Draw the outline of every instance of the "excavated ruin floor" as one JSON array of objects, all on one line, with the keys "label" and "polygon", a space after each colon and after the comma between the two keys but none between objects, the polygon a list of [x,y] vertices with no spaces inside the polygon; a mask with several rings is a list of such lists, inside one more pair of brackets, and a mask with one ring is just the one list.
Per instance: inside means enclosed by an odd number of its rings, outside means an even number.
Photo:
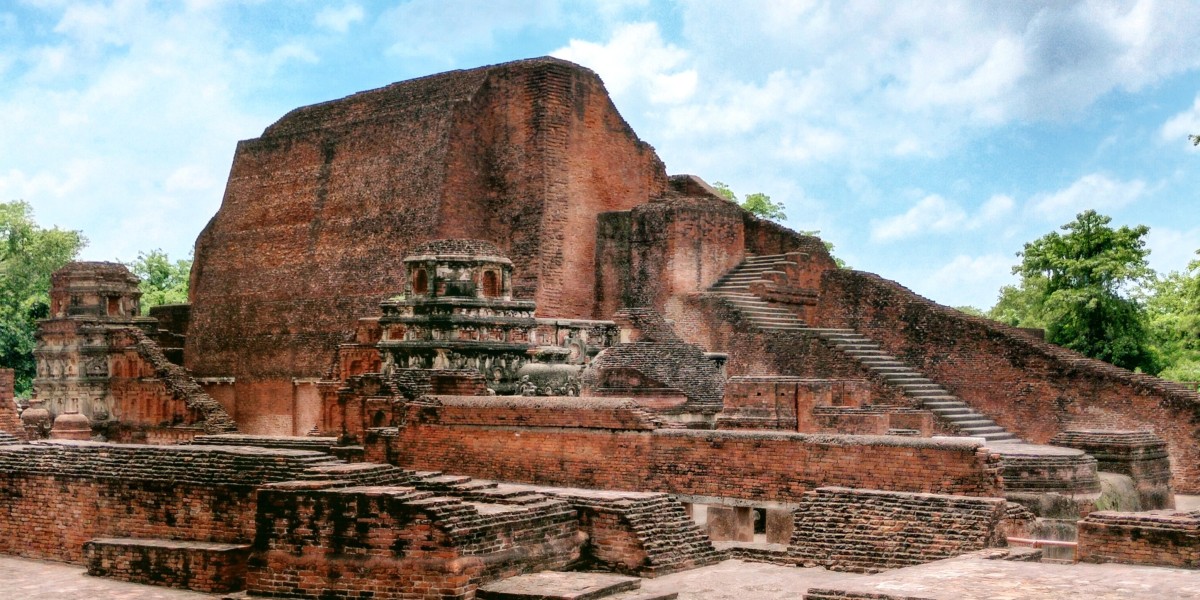
[{"label": "excavated ruin floor", "polygon": [[[1094,600],[1121,599],[1200,599],[1200,571],[1119,565],[1068,565],[1012,562],[968,556],[868,576],[814,569],[804,569],[729,560],[713,566],[643,581],[642,592],[678,591],[678,600],[800,600],[809,587],[842,589],[934,599],[995,600],[1032,598]],[[0,597],[24,600],[212,600],[223,596],[137,585],[86,576],[77,566],[0,556]]]}]

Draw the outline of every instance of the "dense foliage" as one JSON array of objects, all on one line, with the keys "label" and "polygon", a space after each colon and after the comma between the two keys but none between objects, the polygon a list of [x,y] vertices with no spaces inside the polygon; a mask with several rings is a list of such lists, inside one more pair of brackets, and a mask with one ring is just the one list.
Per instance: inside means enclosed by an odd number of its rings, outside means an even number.
[{"label": "dense foliage", "polygon": [[34,221],[31,207],[24,201],[0,202],[0,367],[15,369],[16,394],[28,397],[36,370],[36,364],[33,355],[37,319],[48,317],[50,274],[74,258],[87,242],[78,231],[40,228]]},{"label": "dense foliage", "polygon": [[139,252],[138,258],[128,265],[131,271],[141,279],[140,288],[142,295],[140,305],[142,314],[147,314],[150,307],[166,304],[188,303],[188,288],[192,259],[182,259],[172,262],[166,253],[159,248],[148,252]]},{"label": "dense foliage", "polygon": [[739,203],[737,195],[727,184],[720,181],[712,183],[717,192],[730,201],[737,203],[745,210],[761,218],[776,221],[787,219],[783,203],[771,201],[771,197],[761,192],[749,194]]},{"label": "dense foliage", "polygon": [[1014,326],[1044,328],[1049,341],[1114,364],[1182,381],[1200,381],[1200,260],[1191,264],[1187,272],[1175,272],[1159,277],[1148,265],[1144,238],[1149,230],[1146,226],[1112,228],[1109,217],[1088,210],[1061,228],[1064,233],[1052,232],[1026,245],[1013,272],[1021,276],[1019,285],[1002,287],[997,304],[987,313],[990,317]]}]

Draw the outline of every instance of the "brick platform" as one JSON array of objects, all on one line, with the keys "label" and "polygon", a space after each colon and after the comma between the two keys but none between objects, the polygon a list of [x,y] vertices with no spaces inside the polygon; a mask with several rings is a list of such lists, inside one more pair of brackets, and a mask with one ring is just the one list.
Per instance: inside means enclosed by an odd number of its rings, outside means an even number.
[{"label": "brick platform", "polygon": [[84,556],[88,574],[130,582],[181,588],[204,592],[221,593],[241,590],[245,588],[246,560],[250,552],[250,545],[211,543],[187,541],[123,538],[97,538],[84,543]]},{"label": "brick platform", "polygon": [[789,558],[802,566],[823,566],[829,569],[869,573],[919,564],[951,557],[1003,543],[996,534],[1007,509],[1004,499],[874,491],[831,487],[818,489],[806,495],[796,513],[796,523],[789,549]]},{"label": "brick platform", "polygon": [[1082,562],[1112,562],[1200,569],[1200,512],[1153,511],[1145,513],[1124,513],[1103,511],[1091,513],[1079,523],[1077,558]]}]

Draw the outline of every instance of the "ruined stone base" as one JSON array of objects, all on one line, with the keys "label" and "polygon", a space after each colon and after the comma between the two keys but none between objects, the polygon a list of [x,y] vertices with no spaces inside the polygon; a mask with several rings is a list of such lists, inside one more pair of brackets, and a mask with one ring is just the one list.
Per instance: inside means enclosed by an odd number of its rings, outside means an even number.
[{"label": "ruined stone base", "polygon": [[1078,524],[1079,543],[1077,557],[1082,562],[1110,562],[1200,569],[1200,511],[1185,513],[1170,511],[1154,511],[1143,513],[1124,513],[1103,511],[1092,513]]},{"label": "ruined stone base", "polygon": [[135,583],[187,589],[201,592],[222,593],[241,590],[245,588],[246,562],[251,548],[247,545],[152,539],[116,538],[97,538],[84,543],[84,552],[88,575],[110,578]]}]

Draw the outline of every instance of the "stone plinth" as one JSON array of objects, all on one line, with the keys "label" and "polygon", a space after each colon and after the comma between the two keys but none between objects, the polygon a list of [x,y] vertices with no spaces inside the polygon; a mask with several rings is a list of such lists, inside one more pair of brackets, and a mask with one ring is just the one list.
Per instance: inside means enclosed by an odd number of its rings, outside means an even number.
[{"label": "stone plinth", "polygon": [[1096,460],[1081,450],[1043,445],[1007,443],[996,445],[995,449],[1002,456],[1004,467],[1003,473],[1005,496],[1010,500],[1021,503],[1041,517],[1076,519],[1092,510],[1101,490]]},{"label": "stone plinth", "polygon": [[708,506],[707,532],[712,541],[742,541],[749,542],[754,540],[753,508],[747,507]]},{"label": "stone plinth", "polygon": [[795,528],[789,547],[789,556],[800,566],[822,566],[832,570],[873,573],[892,568],[906,567],[951,557],[999,544],[998,527],[1006,514],[1006,502],[1000,498],[978,498],[933,494],[918,494],[829,487],[807,493],[796,513]]},{"label": "stone plinth", "polygon": [[1077,559],[1083,562],[1111,562],[1200,569],[1200,511],[1185,513],[1170,511],[1153,511],[1145,513],[1127,513],[1103,511],[1090,514],[1078,524],[1078,540]]},{"label": "stone plinth", "polygon": [[136,583],[179,588],[212,593],[222,593],[242,590],[245,586],[246,561],[250,553],[249,545],[154,539],[112,538],[97,538],[84,543],[84,554],[88,574]]},{"label": "stone plinth", "polygon": [[1165,441],[1150,431],[1124,431],[1068,430],[1051,439],[1051,444],[1083,450],[1096,459],[1098,470],[1126,475],[1132,478],[1137,488],[1142,510],[1154,510],[1174,507],[1174,495],[1170,485],[1171,479],[1171,468]]}]

